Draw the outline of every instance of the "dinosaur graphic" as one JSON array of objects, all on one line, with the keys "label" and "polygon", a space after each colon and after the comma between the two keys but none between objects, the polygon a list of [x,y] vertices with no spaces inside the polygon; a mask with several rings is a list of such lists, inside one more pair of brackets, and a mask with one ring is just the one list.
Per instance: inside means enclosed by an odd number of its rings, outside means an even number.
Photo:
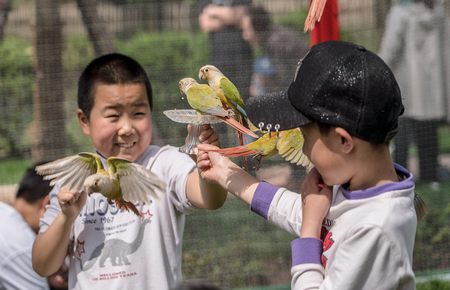
[{"label": "dinosaur graphic", "polygon": [[82,268],[83,272],[89,270],[98,260],[101,268],[105,267],[105,261],[109,258],[112,266],[130,265],[131,264],[128,259],[127,256],[135,252],[139,248],[141,244],[143,239],[145,226],[150,223],[150,219],[143,220],[138,233],[134,241],[130,243],[124,241],[119,239],[114,239],[106,240],[96,248],[94,250],[91,256]]}]

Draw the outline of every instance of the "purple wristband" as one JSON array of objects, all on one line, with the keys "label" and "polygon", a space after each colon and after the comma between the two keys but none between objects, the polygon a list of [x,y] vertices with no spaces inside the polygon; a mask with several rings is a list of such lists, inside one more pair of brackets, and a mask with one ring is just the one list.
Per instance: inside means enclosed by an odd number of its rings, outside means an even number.
[{"label": "purple wristband", "polygon": [[321,258],[323,246],[323,242],[319,239],[313,238],[299,238],[291,241],[292,259],[292,266],[309,263],[317,264],[321,264]]},{"label": "purple wristband", "polygon": [[251,210],[266,219],[267,219],[268,215],[268,211],[271,203],[275,194],[279,188],[275,186],[264,181],[261,181],[258,185],[253,196],[250,207]]}]

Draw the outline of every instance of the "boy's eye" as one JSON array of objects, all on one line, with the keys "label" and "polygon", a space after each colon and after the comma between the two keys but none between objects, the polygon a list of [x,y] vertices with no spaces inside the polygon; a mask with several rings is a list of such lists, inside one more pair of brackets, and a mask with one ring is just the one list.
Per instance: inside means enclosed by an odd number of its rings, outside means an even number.
[{"label": "boy's eye", "polygon": [[106,115],[106,118],[109,118],[114,119],[119,117],[119,115],[117,114],[110,114]]}]

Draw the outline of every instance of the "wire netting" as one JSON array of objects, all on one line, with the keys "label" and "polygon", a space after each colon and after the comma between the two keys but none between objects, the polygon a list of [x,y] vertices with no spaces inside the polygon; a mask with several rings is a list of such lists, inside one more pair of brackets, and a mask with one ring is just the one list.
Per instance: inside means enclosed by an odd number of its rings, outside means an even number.
[{"label": "wire netting", "polygon": [[[0,43],[0,170],[3,199],[15,187],[6,187],[18,182],[20,175],[10,168],[24,169],[32,160],[61,157],[73,153],[92,150],[89,140],[83,136],[76,120],[76,88],[78,77],[84,67],[96,54],[114,50],[133,56],[146,68],[153,86],[154,98],[153,118],[154,130],[153,143],[182,146],[187,133],[185,125],[172,122],[163,115],[164,110],[189,108],[186,100],[181,98],[177,83],[183,76],[197,78],[198,69],[204,64],[215,63],[236,83],[245,100],[258,92],[258,81],[265,81],[270,72],[264,65],[264,51],[253,47],[241,39],[241,31],[236,27],[220,34],[202,32],[199,26],[200,1],[111,1],[17,1],[12,1]],[[198,211],[188,216],[183,245],[183,274],[185,279],[194,280],[201,279],[230,289],[282,285],[288,290],[290,281],[290,242],[294,237],[276,228],[249,211],[248,207],[230,195],[224,207],[216,211]],[[427,141],[427,136],[412,140],[413,144],[408,150],[408,166],[418,181],[417,191],[422,194],[428,205],[428,215],[419,224],[414,255],[414,268],[420,277],[450,273],[450,133],[447,122],[439,122],[438,127],[438,144],[425,145],[425,151],[430,151],[432,146],[437,146],[438,164],[430,163],[425,157],[420,164],[417,143],[421,140]],[[378,51],[385,26],[386,16],[394,0],[339,0],[339,19],[342,39],[362,44],[372,51]],[[309,0],[254,0],[252,5],[264,7],[269,13],[273,23],[293,30],[304,47],[309,45],[309,35],[302,33]],[[290,164],[279,157],[273,157],[262,161],[261,169],[251,172],[260,178],[299,192],[304,169]],[[237,145],[234,133],[224,125],[215,126],[224,147]],[[433,180],[421,179],[428,165],[437,169],[437,177]],[[280,90],[285,84],[267,84],[265,91]],[[96,9],[97,15],[81,15],[82,8]],[[284,79],[289,82],[293,74],[292,68],[287,67]],[[285,62],[297,64],[298,57],[285,58]],[[444,0],[447,16],[450,10],[450,0]],[[78,2],[93,6],[77,6]],[[226,6],[234,1],[223,1]]]}]

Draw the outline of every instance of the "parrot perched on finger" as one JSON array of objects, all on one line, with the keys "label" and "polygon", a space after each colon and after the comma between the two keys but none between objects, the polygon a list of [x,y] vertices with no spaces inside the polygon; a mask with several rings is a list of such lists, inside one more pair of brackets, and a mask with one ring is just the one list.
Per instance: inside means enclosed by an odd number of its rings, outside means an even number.
[{"label": "parrot perched on finger", "polygon": [[158,199],[161,193],[165,191],[166,184],[154,174],[140,165],[132,162],[128,160],[116,157],[109,157],[107,160],[107,169],[105,169],[99,155],[87,152],[82,152],[75,155],[70,156],[40,165],[35,168],[36,172],[44,177],[44,180],[51,180],[50,185],[54,186],[57,182],[61,187],[67,186],[71,190],[78,192],[84,191],[89,195],[95,192],[100,193],[106,197],[109,203],[114,202],[118,208],[132,211],[134,213],[139,216],[141,215],[133,203],[134,202],[149,202],[149,194]]},{"label": "parrot perched on finger", "polygon": [[229,109],[225,108],[216,92],[209,86],[205,84],[199,84],[194,78],[184,78],[179,81],[179,89],[186,95],[189,105],[199,113],[204,114],[213,115],[219,118],[242,134],[246,134],[255,138],[259,138],[256,134],[231,117],[234,112]]},{"label": "parrot perched on finger", "polygon": [[307,157],[303,154],[302,149],[304,141],[303,136],[299,128],[292,129],[286,130],[276,132],[276,131],[267,132],[261,137],[253,142],[245,145],[228,148],[206,150],[217,152],[229,157],[236,157],[253,155],[259,164],[262,158],[267,158],[278,153],[282,157],[286,160],[297,165],[300,165],[308,169],[310,169],[312,165]]}]

